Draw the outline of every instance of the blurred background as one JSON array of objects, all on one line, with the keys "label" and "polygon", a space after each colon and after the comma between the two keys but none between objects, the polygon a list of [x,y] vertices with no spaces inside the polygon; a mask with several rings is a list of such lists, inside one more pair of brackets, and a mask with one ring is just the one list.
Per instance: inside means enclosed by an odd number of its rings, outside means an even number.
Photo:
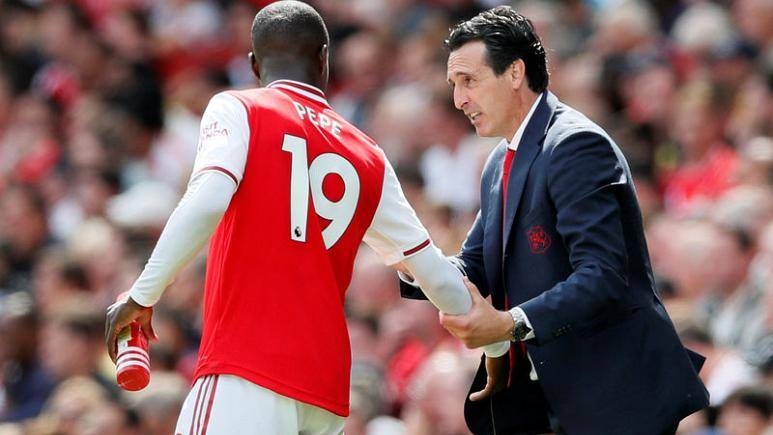
[{"label": "blurred background", "polygon": [[[252,17],[268,1],[138,0],[0,0],[0,435],[170,434],[189,386],[199,338],[205,257],[201,255],[178,276],[156,309],[154,321],[161,340],[152,345],[153,381],[142,393],[119,391],[102,341],[105,308],[137,278],[165,222],[185,188],[195,155],[200,117],[210,97],[221,89],[254,87],[247,57]],[[634,173],[659,289],[684,343],[708,357],[701,374],[711,394],[711,408],[684,421],[679,434],[770,435],[773,367],[773,1],[623,0],[518,1],[512,5],[533,21],[548,50],[552,92],[606,128],[625,152]],[[333,38],[329,98],[333,107],[374,138],[393,162],[408,197],[438,245],[448,254],[456,253],[477,211],[480,169],[496,141],[477,139],[467,120],[454,109],[445,77],[444,39],[450,26],[502,1],[490,0],[322,0],[314,3],[326,20]],[[400,300],[395,276],[367,247],[361,251],[346,301],[353,356],[351,411],[346,428],[347,435],[454,435],[466,433],[461,405],[481,353],[463,348],[439,326],[436,311],[429,303]]]}]

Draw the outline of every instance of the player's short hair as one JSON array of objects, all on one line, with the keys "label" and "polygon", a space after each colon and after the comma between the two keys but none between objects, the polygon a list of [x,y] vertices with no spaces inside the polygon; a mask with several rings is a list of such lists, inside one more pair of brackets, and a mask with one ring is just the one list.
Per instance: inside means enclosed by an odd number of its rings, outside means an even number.
[{"label": "player's short hair", "polygon": [[254,55],[259,61],[268,56],[292,56],[302,59],[315,59],[319,54],[323,46],[329,44],[329,37],[327,29],[321,16],[312,6],[299,1],[287,0],[273,3],[260,10],[254,19],[251,31]]},{"label": "player's short hair", "polygon": [[445,44],[446,48],[450,51],[454,51],[469,42],[482,41],[487,48],[486,61],[496,75],[500,75],[515,61],[519,59],[524,61],[528,85],[531,90],[538,93],[547,89],[549,81],[546,53],[541,41],[535,30],[531,21],[515,11],[510,6],[499,6],[492,9],[482,12],[476,16],[453,27]]}]

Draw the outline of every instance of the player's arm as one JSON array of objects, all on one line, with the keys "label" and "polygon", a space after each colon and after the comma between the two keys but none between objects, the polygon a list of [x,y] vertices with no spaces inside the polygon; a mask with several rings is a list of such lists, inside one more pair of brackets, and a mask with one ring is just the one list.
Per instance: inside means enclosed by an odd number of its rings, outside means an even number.
[{"label": "player's arm", "polygon": [[124,327],[136,319],[141,323],[143,331],[150,338],[154,338],[150,321],[151,307],[159,300],[163,292],[179,271],[204,246],[227,209],[241,179],[246,161],[248,136],[246,112],[235,98],[226,94],[218,94],[211,101],[202,119],[199,147],[192,176],[185,193],[168,220],[152,253],[140,276],[131,287],[127,300],[118,302],[109,307],[106,320],[105,339],[111,359],[115,357],[115,337]]},{"label": "player's arm", "polygon": [[[386,162],[382,196],[372,223],[365,235],[365,242],[379,254],[385,263],[403,270],[410,274],[422,289],[429,300],[442,312],[452,314],[465,314],[472,306],[472,300],[469,292],[464,284],[462,273],[432,244],[427,231],[418,219],[412,207],[408,204],[392,167]],[[497,356],[506,352],[509,347],[508,341],[485,346],[486,355]]]},{"label": "player's arm", "polygon": [[135,302],[146,307],[153,306],[160,298],[163,292],[179,271],[206,243],[224,214],[237,187],[235,182],[228,176],[213,169],[197,173],[191,180],[183,197],[169,219],[143,271],[130,290],[129,295]]},{"label": "player's arm", "polygon": [[183,266],[200,250],[212,233],[226,210],[236,187],[234,181],[226,176],[213,171],[205,171],[195,176],[190,182],[185,194],[168,220],[156,246],[142,273],[132,286],[127,300],[118,302],[108,309],[106,332],[106,339],[110,356],[114,357],[115,335],[134,320],[139,320],[148,338],[155,338],[150,322],[151,318],[149,308],[157,302],[166,287]]}]

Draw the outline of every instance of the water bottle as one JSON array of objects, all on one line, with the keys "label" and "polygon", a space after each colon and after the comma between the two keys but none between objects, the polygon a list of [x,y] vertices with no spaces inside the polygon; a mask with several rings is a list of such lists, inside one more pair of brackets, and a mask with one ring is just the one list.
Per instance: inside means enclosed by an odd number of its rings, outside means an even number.
[{"label": "water bottle", "polygon": [[[119,386],[123,389],[129,391],[137,391],[142,389],[147,386],[150,380],[150,359],[148,351],[148,342],[142,331],[139,323],[134,321],[120,332],[117,337],[116,379]],[[119,300],[124,300],[129,296],[125,293],[119,296]]]}]

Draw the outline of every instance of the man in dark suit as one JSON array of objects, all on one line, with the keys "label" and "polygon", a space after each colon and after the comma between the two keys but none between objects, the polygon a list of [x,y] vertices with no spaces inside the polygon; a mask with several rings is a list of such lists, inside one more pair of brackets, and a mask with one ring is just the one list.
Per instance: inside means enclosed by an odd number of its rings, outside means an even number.
[{"label": "man in dark suit", "polygon": [[[485,360],[475,378],[465,410],[468,425],[475,434],[535,434],[551,431],[576,435],[673,434],[681,418],[708,405],[708,394],[697,375],[704,358],[683,348],[655,289],[643,230],[642,219],[628,165],[622,153],[603,129],[549,93],[545,51],[530,21],[507,7],[496,7],[454,27],[449,37],[448,82],[453,88],[455,106],[466,114],[480,136],[504,138],[490,156],[482,174],[480,211],[457,258],[460,266],[477,288],[470,287],[475,306],[465,316],[442,315],[442,324],[470,348],[505,340],[514,341],[509,355]],[[402,284],[404,296],[420,297],[418,289]],[[480,294],[492,296],[491,305]]]}]

